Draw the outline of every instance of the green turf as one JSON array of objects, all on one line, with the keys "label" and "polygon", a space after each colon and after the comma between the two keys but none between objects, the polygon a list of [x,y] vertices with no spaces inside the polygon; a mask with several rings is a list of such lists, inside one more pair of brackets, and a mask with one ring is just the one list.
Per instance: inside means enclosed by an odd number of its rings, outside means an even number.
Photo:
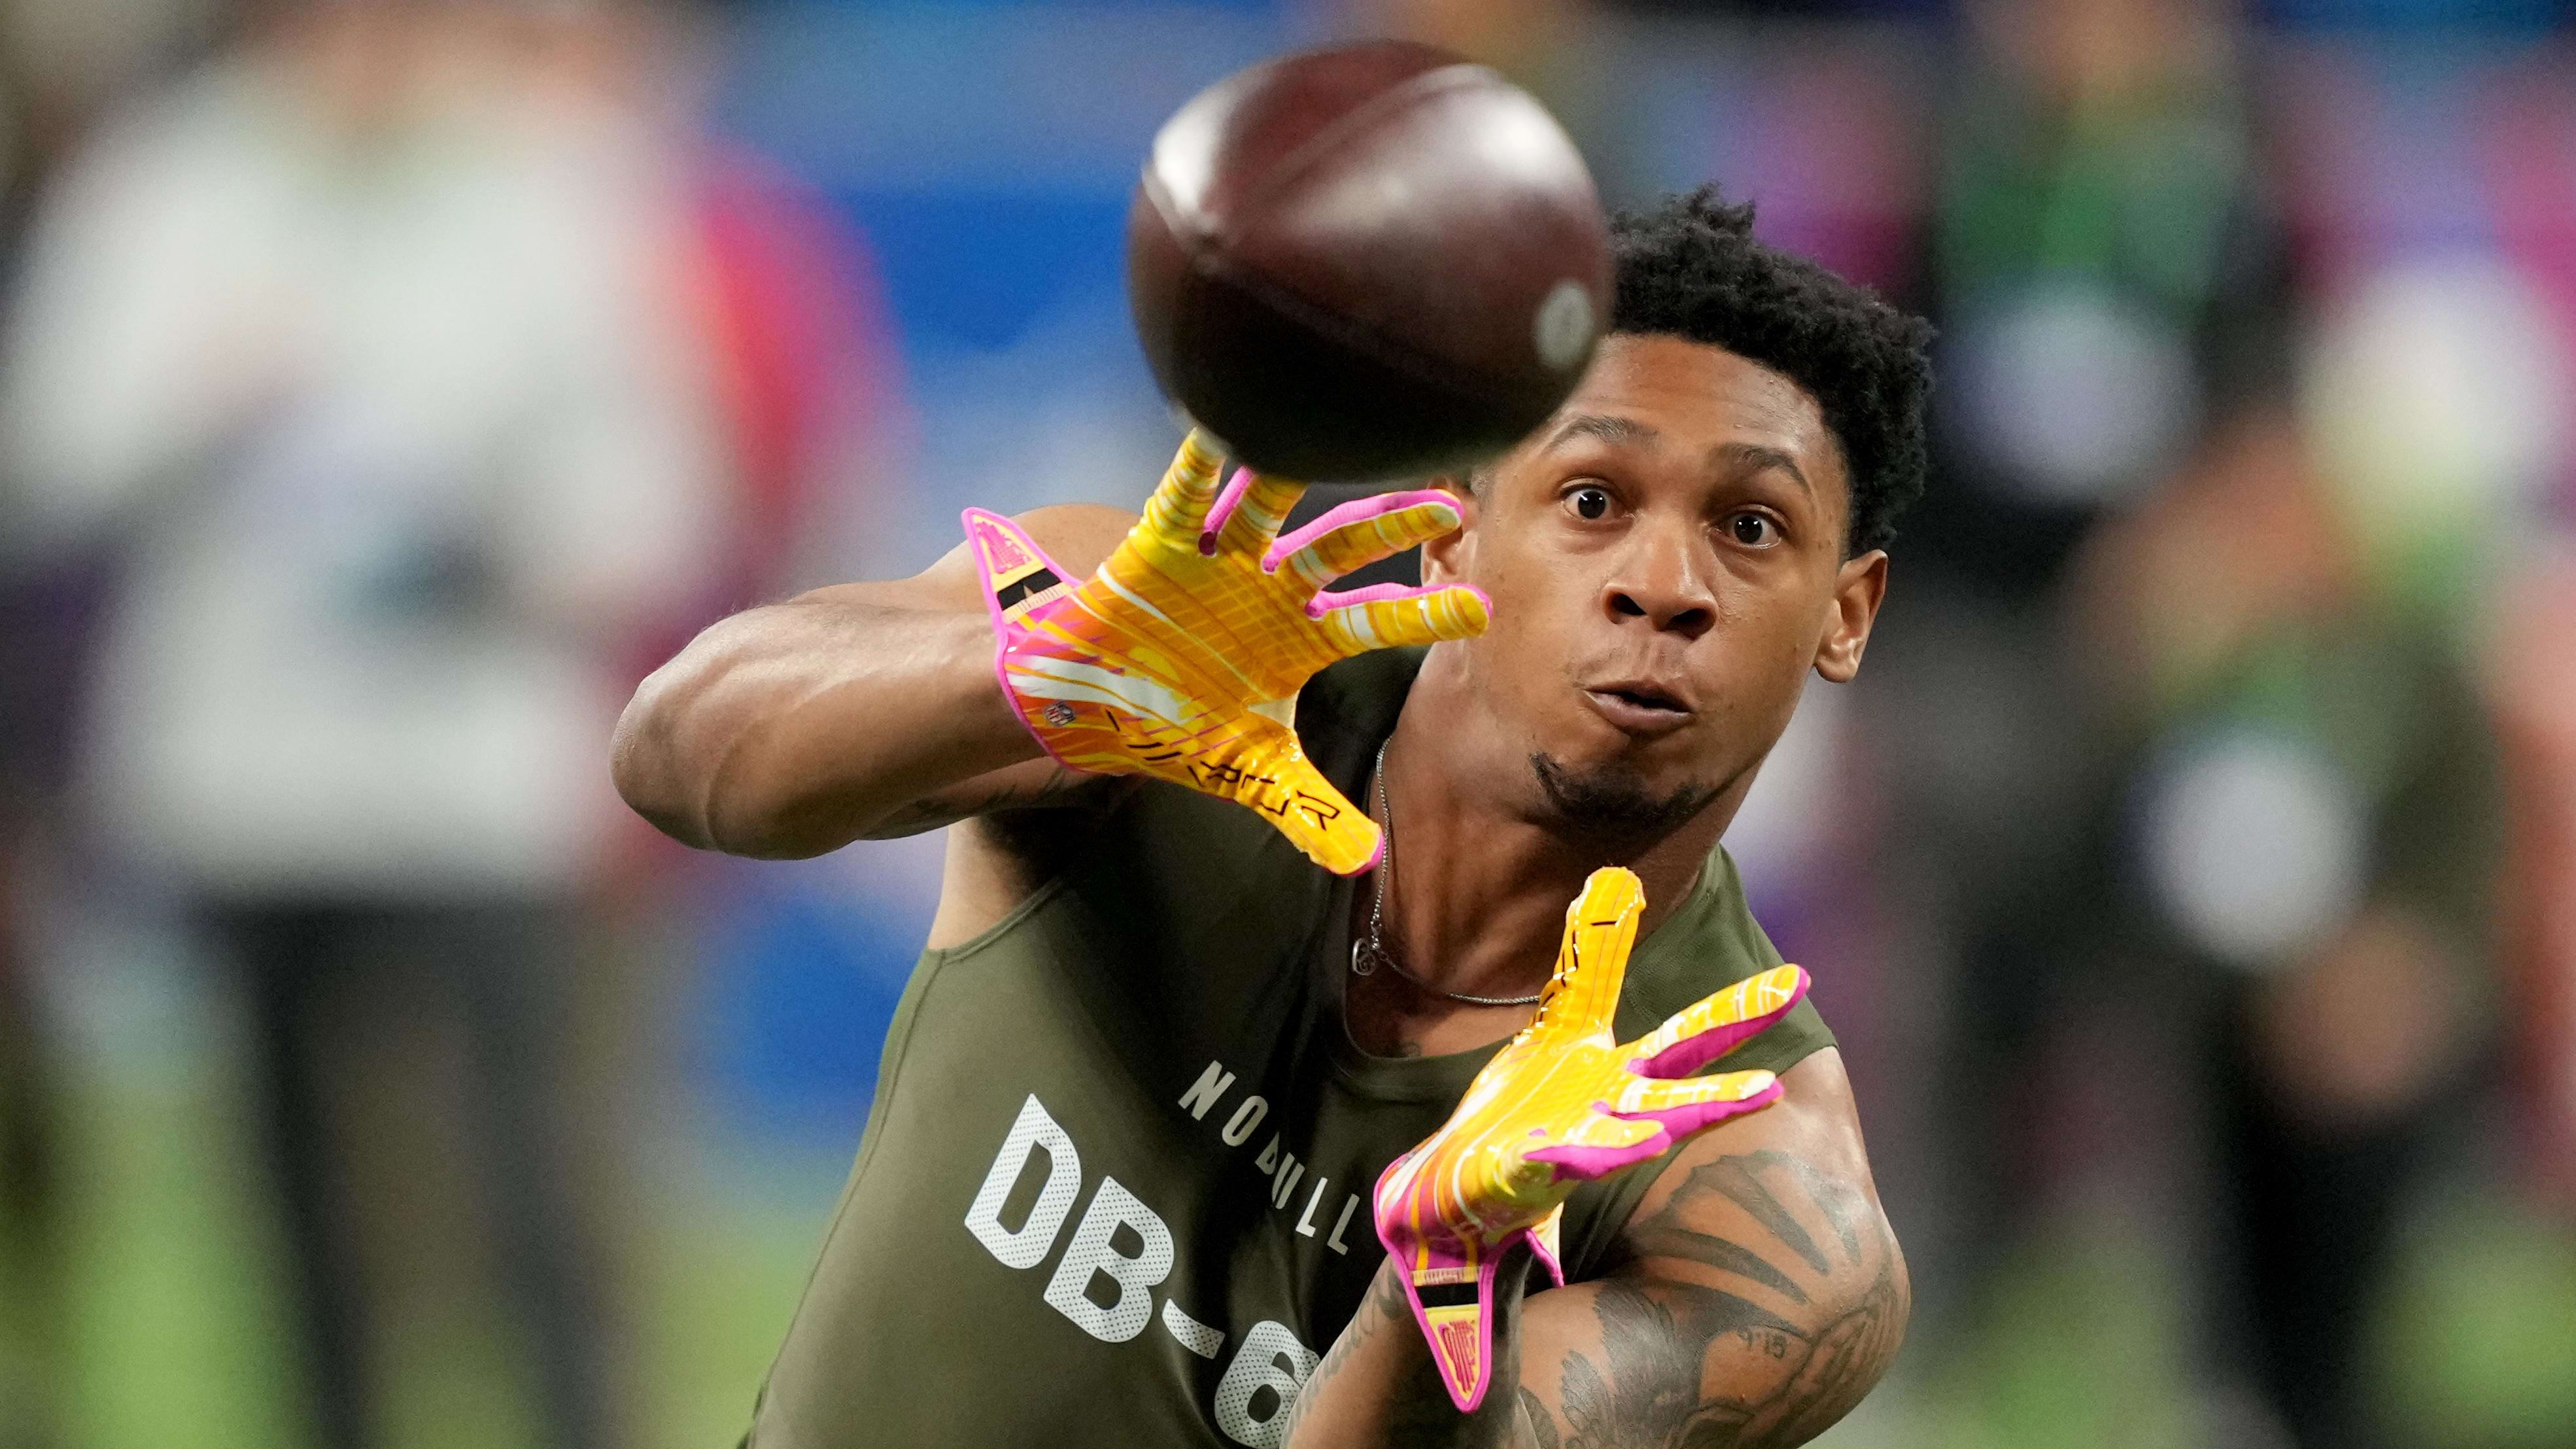
[{"label": "green turf", "polygon": [[[305,1445],[268,1222],[219,1064],[175,1072],[163,1061],[147,1077],[94,1073],[72,1094],[67,1275],[72,1311],[62,1336],[61,1408],[70,1442],[91,1449],[299,1449]],[[1917,1334],[1899,1389],[1822,1442],[1830,1449],[2067,1449],[2178,1449],[2197,1444],[2204,1386],[2194,1383],[2183,1273],[2133,1234],[2065,1223],[2005,1260],[1974,1319],[1937,1346]],[[2576,1449],[2576,1232],[2515,1211],[2502,1194],[2459,1185],[2440,1198],[2408,1240],[2374,1336],[2383,1406],[2407,1443],[2425,1449]],[[630,1225],[617,1366],[619,1441],[653,1449],[722,1449],[740,1437],[759,1378],[786,1325],[829,1210],[810,1161],[763,1193],[729,1157],[724,1191],[688,1151],[675,1151]],[[534,1430],[507,1330],[470,1307],[402,1326],[390,1348],[389,1449],[533,1449]],[[10,1441],[11,1410],[0,1403],[0,1445]]]},{"label": "green turf", "polygon": [[289,1411],[281,1300],[273,1289],[271,1245],[262,1231],[244,1143],[196,1084],[135,1085],[92,1080],[71,1094],[65,1287],[69,1301],[62,1414],[74,1442],[109,1449],[144,1445],[221,1449],[295,1449],[306,1441]]},{"label": "green turf", "polygon": [[2374,1373],[2387,1413],[2407,1443],[2422,1449],[2576,1449],[2576,1232],[2520,1208],[2510,1196],[2457,1191],[2443,1195],[2415,1226],[2373,1338]]}]

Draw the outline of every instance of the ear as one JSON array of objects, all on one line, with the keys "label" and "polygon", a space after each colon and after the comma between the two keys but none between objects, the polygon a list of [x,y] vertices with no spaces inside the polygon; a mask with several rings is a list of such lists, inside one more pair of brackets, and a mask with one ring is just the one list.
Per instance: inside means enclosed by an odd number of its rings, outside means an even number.
[{"label": "ear", "polygon": [[1826,628],[1819,643],[1813,666],[1820,676],[1832,683],[1848,683],[1856,676],[1868,638],[1887,586],[1888,558],[1883,550],[1873,550],[1840,564]]},{"label": "ear", "polygon": [[1458,582],[1470,577],[1473,554],[1473,537],[1482,502],[1480,494],[1465,477],[1439,476],[1426,480],[1426,486],[1448,493],[1456,503],[1461,519],[1458,529],[1422,544],[1422,580],[1425,584]]}]

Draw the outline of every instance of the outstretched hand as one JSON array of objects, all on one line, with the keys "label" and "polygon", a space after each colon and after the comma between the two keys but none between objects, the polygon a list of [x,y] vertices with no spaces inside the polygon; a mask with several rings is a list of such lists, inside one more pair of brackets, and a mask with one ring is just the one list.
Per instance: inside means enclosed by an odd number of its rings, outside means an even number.
[{"label": "outstretched hand", "polygon": [[1383,1173],[1374,1192],[1375,1221],[1451,1397],[1463,1412],[1477,1408],[1492,1377],[1493,1285],[1503,1252],[1524,1237],[1561,1285],[1556,1236],[1564,1201],[1578,1184],[1659,1156],[1693,1133],[1772,1104],[1781,1090],[1768,1070],[1689,1075],[1762,1031],[1793,1007],[1810,982],[1794,964],[1774,968],[1705,998],[1632,1043],[1615,1043],[1613,1021],[1644,898],[1636,875],[1613,866],[1594,872],[1569,910],[1560,955],[1535,1017],[1480,1072],[1445,1125]]},{"label": "outstretched hand", "polygon": [[1303,853],[1339,875],[1372,868],[1382,851],[1378,828],[1306,760],[1292,727],[1295,694],[1315,672],[1342,658],[1384,647],[1473,637],[1490,621],[1489,601],[1471,586],[1373,588],[1324,594],[1330,580],[1455,529],[1460,518],[1455,501],[1437,489],[1395,493],[1345,503],[1287,538],[1277,533],[1305,485],[1240,471],[1220,490],[1218,452],[1204,433],[1192,431],[1130,534],[1091,580],[1074,581],[1008,519],[974,508],[964,514],[992,613],[1002,689],[1040,744],[1065,765],[1104,774],[1147,774],[1241,803],[1264,813]]}]

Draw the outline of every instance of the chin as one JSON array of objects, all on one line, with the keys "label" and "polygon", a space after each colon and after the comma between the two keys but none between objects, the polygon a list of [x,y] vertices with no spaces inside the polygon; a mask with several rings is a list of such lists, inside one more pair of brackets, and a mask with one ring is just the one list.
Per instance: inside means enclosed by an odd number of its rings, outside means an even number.
[{"label": "chin", "polygon": [[1529,758],[1530,773],[1551,820],[1569,835],[1615,854],[1645,848],[1688,823],[1720,795],[1724,784],[1674,767],[1651,768],[1631,750],[1600,757],[1534,751]]}]

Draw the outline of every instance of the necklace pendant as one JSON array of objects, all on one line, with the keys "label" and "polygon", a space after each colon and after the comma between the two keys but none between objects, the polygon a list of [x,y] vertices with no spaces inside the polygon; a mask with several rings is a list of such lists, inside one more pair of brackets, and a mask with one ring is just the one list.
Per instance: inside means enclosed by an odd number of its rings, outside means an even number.
[{"label": "necklace pendant", "polygon": [[1362,940],[1352,945],[1350,970],[1353,975],[1366,977],[1373,974],[1387,958],[1383,950],[1372,941]]}]

